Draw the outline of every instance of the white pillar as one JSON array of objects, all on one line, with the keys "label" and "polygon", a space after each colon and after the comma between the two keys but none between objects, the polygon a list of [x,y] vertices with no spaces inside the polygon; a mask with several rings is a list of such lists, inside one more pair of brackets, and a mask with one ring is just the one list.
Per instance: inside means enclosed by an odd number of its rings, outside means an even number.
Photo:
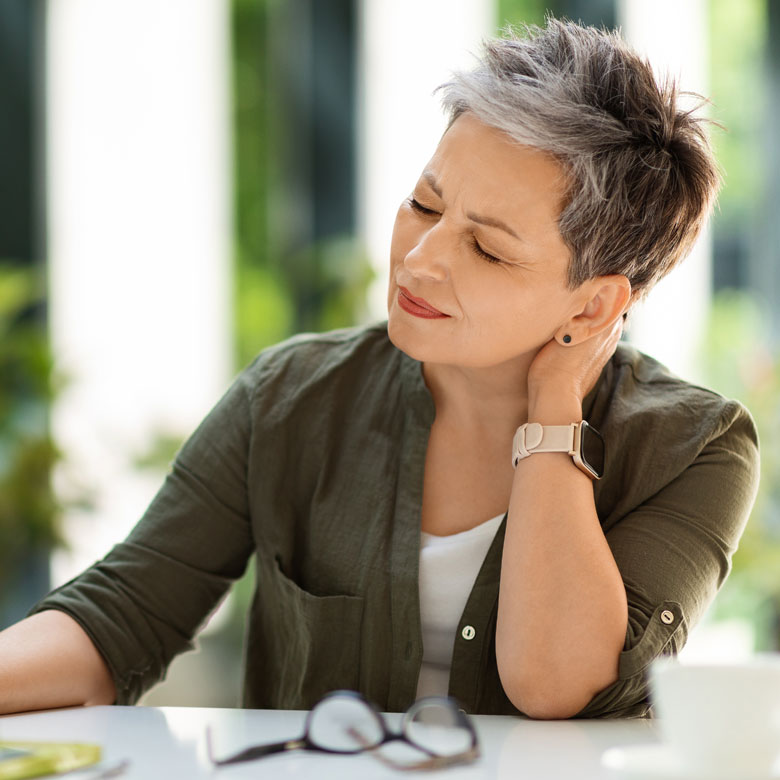
[{"label": "white pillar", "polygon": [[472,67],[482,39],[494,33],[496,21],[495,0],[360,0],[361,29],[358,59],[359,89],[359,229],[377,276],[369,295],[369,308],[372,318],[386,317],[386,297],[391,233],[396,212],[401,202],[411,191],[424,165],[432,155],[446,124],[438,98],[432,95],[433,90],[447,79],[453,70]]},{"label": "white pillar", "polygon": [[[705,230],[689,257],[653,290],[646,301],[635,313],[629,333],[632,343],[663,362],[686,379],[701,380],[698,357],[711,299],[711,245],[709,231]],[[618,19],[626,40],[652,63],[659,77],[669,74],[678,78],[682,89],[708,96],[708,64],[707,11],[706,0],[618,0]]]},{"label": "white pillar", "polygon": [[231,372],[230,287],[229,17],[227,0],[56,0],[48,3],[47,142],[51,337],[57,366],[68,382],[53,412],[53,430],[68,463],[56,476],[56,486],[66,494],[74,482],[93,490],[94,510],[69,512],[65,529],[73,551],[55,555],[51,573],[55,586],[97,558],[134,525],[159,485],[161,474],[139,475],[131,464],[160,431],[185,437],[224,390]]}]

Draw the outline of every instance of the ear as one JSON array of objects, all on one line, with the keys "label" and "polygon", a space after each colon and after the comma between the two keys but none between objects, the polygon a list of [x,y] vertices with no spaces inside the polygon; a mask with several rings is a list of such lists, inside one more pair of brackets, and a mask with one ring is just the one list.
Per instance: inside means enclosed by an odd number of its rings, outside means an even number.
[{"label": "ear", "polygon": [[[631,285],[627,277],[621,275],[598,276],[583,283],[577,292],[582,293],[577,306],[578,311],[571,317],[556,331],[555,338],[559,343],[573,345],[584,341],[608,328],[627,311],[632,302]],[[569,339],[565,340],[566,335]]]}]

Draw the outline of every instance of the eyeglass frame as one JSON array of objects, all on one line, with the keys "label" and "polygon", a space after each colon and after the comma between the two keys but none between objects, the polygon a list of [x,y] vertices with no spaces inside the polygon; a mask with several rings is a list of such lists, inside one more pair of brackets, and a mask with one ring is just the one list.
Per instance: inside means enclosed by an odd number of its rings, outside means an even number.
[{"label": "eyeglass frame", "polygon": [[[477,732],[469,716],[451,697],[429,696],[416,700],[403,714],[398,731],[392,731],[380,709],[359,692],[348,690],[336,690],[327,694],[317,701],[307,715],[304,725],[304,732],[301,737],[277,742],[254,745],[225,758],[217,759],[213,752],[210,726],[206,730],[206,742],[208,759],[216,767],[255,760],[270,755],[301,749],[337,755],[353,755],[375,751],[389,742],[400,740],[428,755],[427,759],[409,764],[394,761],[378,752],[376,758],[395,769],[408,770],[436,769],[470,762],[477,759],[481,754]],[[312,718],[316,709],[329,700],[336,697],[349,698],[364,704],[382,728],[382,739],[377,743],[351,749],[328,748],[313,742],[309,736]],[[434,703],[447,708],[455,715],[456,727],[466,728],[471,738],[471,744],[465,751],[451,755],[440,755],[417,743],[405,733],[408,725],[419,710]],[[353,737],[359,740],[361,734],[350,731]]]}]

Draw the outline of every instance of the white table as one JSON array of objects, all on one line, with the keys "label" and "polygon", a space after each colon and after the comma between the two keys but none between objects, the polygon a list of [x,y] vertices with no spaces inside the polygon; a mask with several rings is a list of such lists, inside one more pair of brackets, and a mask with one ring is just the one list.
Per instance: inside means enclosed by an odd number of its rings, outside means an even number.
[{"label": "white table", "polygon": [[[252,744],[293,738],[302,734],[305,712],[230,709],[100,706],[0,717],[0,740],[30,740],[98,743],[103,746],[106,765],[129,759],[132,763],[123,778],[178,780],[203,777],[231,779],[292,777],[342,780],[375,778],[440,777],[446,780],[498,779],[503,780],[587,780],[613,777],[600,765],[601,754],[609,747],[658,741],[657,724],[644,720],[606,721],[602,720],[541,722],[502,716],[474,716],[481,743],[482,756],[475,764],[432,772],[400,772],[386,767],[369,755],[339,757],[303,751],[270,756],[254,762],[212,769],[205,752],[205,726],[212,725],[216,753],[224,755]],[[66,775],[71,780],[90,776],[81,772]],[[392,726],[399,716],[389,715]]]}]

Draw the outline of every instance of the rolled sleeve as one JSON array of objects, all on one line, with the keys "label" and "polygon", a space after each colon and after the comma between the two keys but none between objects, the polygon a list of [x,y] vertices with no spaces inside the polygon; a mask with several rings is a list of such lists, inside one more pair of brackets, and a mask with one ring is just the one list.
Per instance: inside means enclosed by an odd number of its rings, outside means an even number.
[{"label": "rolled sleeve", "polygon": [[51,593],[31,610],[31,614],[51,609],[63,611],[79,623],[103,657],[114,679],[118,704],[131,704],[164,676],[170,662],[178,654],[193,647],[193,637],[219,603],[231,583],[242,574],[253,549],[246,485],[246,461],[251,429],[248,387],[240,377],[180,451],[164,484],[129,537],[82,574]]}]

